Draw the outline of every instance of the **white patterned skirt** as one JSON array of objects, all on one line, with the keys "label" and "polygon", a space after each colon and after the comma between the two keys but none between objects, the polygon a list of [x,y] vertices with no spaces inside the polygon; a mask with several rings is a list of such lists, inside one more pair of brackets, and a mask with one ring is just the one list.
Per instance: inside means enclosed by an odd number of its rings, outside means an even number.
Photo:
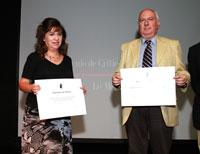
[{"label": "white patterned skirt", "polygon": [[21,139],[21,146],[22,154],[72,154],[73,152],[71,143],[72,141],[72,134],[71,121],[70,117],[61,118],[44,120],[39,120],[39,118],[38,113],[32,112],[34,111],[27,107],[25,109],[25,114],[23,118],[23,123]]}]

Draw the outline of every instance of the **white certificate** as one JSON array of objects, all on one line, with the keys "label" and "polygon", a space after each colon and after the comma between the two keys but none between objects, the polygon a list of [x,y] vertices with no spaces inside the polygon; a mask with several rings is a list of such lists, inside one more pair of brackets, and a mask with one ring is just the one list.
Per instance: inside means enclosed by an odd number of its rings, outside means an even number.
[{"label": "white certificate", "polygon": [[160,67],[138,68],[131,68],[121,69],[120,71],[122,79],[121,82],[121,106],[161,106],[176,105],[176,91],[175,78],[174,80],[175,74],[175,67],[171,66],[167,67]]},{"label": "white certificate", "polygon": [[83,86],[82,85],[81,79],[44,79],[42,80],[35,80],[35,83],[39,85],[41,89],[40,90],[36,96],[38,105],[39,115],[40,119],[47,119],[63,117],[70,116],[81,115],[85,115],[86,113],[85,96],[84,98],[83,90],[79,88]]}]

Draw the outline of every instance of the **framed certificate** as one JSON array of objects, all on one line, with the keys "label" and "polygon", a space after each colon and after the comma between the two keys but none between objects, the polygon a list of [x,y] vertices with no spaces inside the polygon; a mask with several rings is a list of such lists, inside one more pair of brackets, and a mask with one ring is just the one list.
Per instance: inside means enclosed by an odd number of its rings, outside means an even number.
[{"label": "framed certificate", "polygon": [[82,88],[81,90],[82,84],[81,79],[45,79],[41,80],[35,80],[35,84],[38,84],[41,88],[37,95],[36,94],[37,99],[39,114],[40,119],[47,119],[63,117],[69,116],[84,115],[86,114],[86,110],[85,99],[83,92]]},{"label": "framed certificate", "polygon": [[175,74],[175,67],[171,66],[167,67],[158,67],[136,68],[131,68],[121,69],[120,71],[122,79],[121,84],[121,105],[124,106],[165,106],[176,105],[176,91],[175,78],[174,80]]}]

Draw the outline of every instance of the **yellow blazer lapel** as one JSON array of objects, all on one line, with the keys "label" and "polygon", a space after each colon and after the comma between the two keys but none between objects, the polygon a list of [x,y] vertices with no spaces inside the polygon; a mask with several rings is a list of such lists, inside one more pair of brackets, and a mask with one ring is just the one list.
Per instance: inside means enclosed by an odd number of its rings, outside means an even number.
[{"label": "yellow blazer lapel", "polygon": [[163,42],[157,35],[157,49],[156,53],[157,51],[156,56],[156,66],[160,66],[162,59],[164,55],[163,54],[165,53],[166,47],[164,42],[163,44]]},{"label": "yellow blazer lapel", "polygon": [[135,42],[135,46],[134,43],[131,48],[132,57],[131,55],[132,59],[132,66],[130,67],[138,67],[140,55],[140,50],[141,40],[139,39]]}]

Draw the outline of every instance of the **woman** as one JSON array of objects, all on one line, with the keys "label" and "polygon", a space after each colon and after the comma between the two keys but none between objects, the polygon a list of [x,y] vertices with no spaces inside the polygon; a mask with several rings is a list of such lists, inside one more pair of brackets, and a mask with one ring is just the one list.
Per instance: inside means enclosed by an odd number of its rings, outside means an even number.
[{"label": "woman", "polygon": [[[64,28],[58,20],[54,18],[49,18],[44,19],[41,24],[37,27],[36,36],[35,52],[30,53],[30,54],[27,58],[22,74],[22,76],[19,82],[19,88],[24,92],[28,93],[25,108],[25,114],[23,118],[22,141],[22,153],[47,154],[64,154],[72,154],[72,144],[71,146],[72,136],[71,121],[70,117],[59,118],[53,119],[43,120],[39,120],[38,108],[37,105],[36,94],[41,89],[39,85],[34,84],[34,80],[39,79],[73,78],[73,73],[71,57],[67,56],[68,45],[66,42],[66,33]],[[86,89],[82,88],[84,93],[86,93]]]}]

